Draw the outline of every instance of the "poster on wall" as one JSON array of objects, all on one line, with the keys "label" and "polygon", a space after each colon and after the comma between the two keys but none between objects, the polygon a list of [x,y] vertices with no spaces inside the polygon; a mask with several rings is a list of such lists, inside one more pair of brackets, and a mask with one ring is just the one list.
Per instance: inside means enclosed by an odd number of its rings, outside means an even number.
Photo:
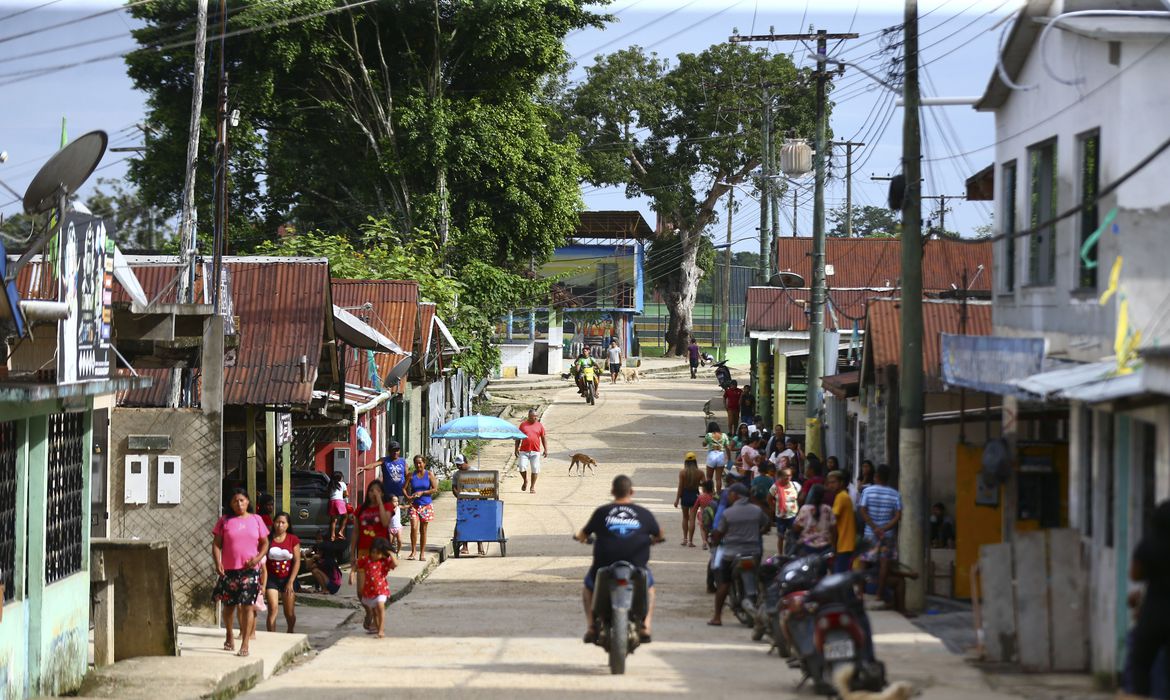
[{"label": "poster on wall", "polygon": [[58,324],[57,374],[59,383],[71,383],[108,378],[110,374],[111,311],[113,270],[113,241],[108,238],[105,220],[91,215],[72,212],[65,216],[58,239],[59,289],[58,299],[66,303],[70,310],[69,317]]}]

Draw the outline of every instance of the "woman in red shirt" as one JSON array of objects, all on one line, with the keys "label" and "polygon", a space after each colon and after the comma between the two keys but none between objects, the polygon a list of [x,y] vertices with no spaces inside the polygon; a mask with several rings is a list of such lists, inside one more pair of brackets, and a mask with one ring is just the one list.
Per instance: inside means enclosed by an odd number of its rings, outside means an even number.
[{"label": "woman in red shirt", "polygon": [[[389,526],[392,514],[384,502],[384,490],[381,480],[376,480],[367,485],[364,501],[355,514],[356,526],[353,531],[353,537],[351,549],[352,560],[368,555],[374,540],[378,538],[389,539]],[[373,622],[372,612],[367,608],[364,627],[368,630]],[[360,568],[357,572],[357,589],[361,591],[364,581],[363,574]]]},{"label": "woman in red shirt", "polygon": [[301,558],[300,539],[296,536],[288,532],[291,517],[285,512],[279,512],[273,518],[273,531],[267,556],[266,566],[268,575],[265,590],[267,602],[267,615],[266,630],[275,633],[278,602],[283,598],[283,610],[288,633],[294,632],[296,622],[294,582],[300,570]]}]

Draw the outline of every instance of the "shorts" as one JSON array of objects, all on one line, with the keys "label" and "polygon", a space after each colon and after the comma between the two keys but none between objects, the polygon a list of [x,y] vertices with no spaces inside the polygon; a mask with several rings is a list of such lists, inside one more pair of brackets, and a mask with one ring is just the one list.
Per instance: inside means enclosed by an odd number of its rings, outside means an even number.
[{"label": "shorts", "polygon": [[537,451],[521,451],[519,454],[518,467],[520,472],[525,473],[530,471],[534,474],[539,474],[541,469],[541,452]]},{"label": "shorts", "polygon": [[433,504],[410,506],[410,518],[412,519],[416,518],[423,522],[431,522],[434,518],[434,511]]},{"label": "shorts", "polygon": [[881,561],[898,561],[898,551],[896,534],[886,533],[877,545],[862,555],[862,560],[869,563]]},{"label": "shorts", "polygon": [[265,588],[267,590],[275,590],[279,592],[283,592],[291,577],[284,577],[282,578],[269,575]]},{"label": "shorts", "polygon": [[609,369],[611,374],[616,374],[620,372],[621,368],[621,363],[609,363]]},{"label": "shorts", "polygon": [[388,597],[385,595],[379,595],[372,598],[367,598],[363,597],[361,600],[362,604],[367,607],[373,607],[376,605],[384,605]]},{"label": "shorts", "polygon": [[783,538],[787,532],[791,527],[795,520],[795,516],[790,517],[775,517],[775,525],[778,537]]},{"label": "shorts", "polygon": [[697,368],[699,365],[699,360],[696,358],[694,358],[689,360],[689,366],[692,368]]},{"label": "shorts", "polygon": [[348,515],[348,506],[345,500],[341,499],[331,499],[329,505],[329,514],[331,517]]},{"label": "shorts", "polygon": [[832,573],[846,573],[850,571],[853,562],[854,552],[838,552],[833,561],[832,568]]},{"label": "shorts", "polygon": [[[596,571],[595,569],[591,568],[584,578],[584,587],[590,591],[594,590]],[[647,588],[653,588],[655,584],[655,580],[651,571],[648,567],[642,570],[645,572],[647,581]]]},{"label": "shorts", "polygon": [[706,467],[714,469],[721,469],[726,467],[726,453],[721,450],[711,450],[707,453],[706,462]]},{"label": "shorts", "polygon": [[699,493],[699,489],[683,489],[681,496],[681,507],[688,510],[694,506],[698,499]]},{"label": "shorts", "polygon": [[[724,553],[715,569],[716,573],[716,579],[718,583],[730,583],[732,580],[733,567],[739,556],[738,554],[730,554]],[[761,555],[755,555],[757,558]]]}]

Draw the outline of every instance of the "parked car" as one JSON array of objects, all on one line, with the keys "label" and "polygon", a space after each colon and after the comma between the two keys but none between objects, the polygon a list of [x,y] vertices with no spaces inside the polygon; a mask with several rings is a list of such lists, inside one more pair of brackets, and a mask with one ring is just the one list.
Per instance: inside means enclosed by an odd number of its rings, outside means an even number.
[{"label": "parked car", "polygon": [[[311,547],[319,534],[327,540],[330,532],[329,501],[329,478],[326,474],[313,470],[298,470],[291,471],[290,503],[290,532],[302,540],[304,547]],[[246,487],[246,482],[241,479],[226,479],[223,485],[225,501],[233,489]],[[257,484],[263,485],[267,483],[265,472],[257,472]],[[347,541],[352,532],[352,524],[347,524],[345,534]],[[281,482],[279,472],[277,478],[277,498],[280,491]]]}]

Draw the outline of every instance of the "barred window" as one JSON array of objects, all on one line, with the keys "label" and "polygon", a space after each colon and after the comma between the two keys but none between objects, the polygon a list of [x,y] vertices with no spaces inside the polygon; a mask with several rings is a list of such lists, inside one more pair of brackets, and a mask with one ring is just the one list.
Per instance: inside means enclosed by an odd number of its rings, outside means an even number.
[{"label": "barred window", "polygon": [[0,579],[4,586],[3,602],[14,600],[16,592],[15,579],[16,547],[17,475],[18,429],[16,421],[0,422]]},{"label": "barred window", "polygon": [[48,465],[46,568],[45,579],[47,584],[53,583],[81,570],[83,558],[84,468],[84,430],[83,413],[58,413],[49,416]]}]

